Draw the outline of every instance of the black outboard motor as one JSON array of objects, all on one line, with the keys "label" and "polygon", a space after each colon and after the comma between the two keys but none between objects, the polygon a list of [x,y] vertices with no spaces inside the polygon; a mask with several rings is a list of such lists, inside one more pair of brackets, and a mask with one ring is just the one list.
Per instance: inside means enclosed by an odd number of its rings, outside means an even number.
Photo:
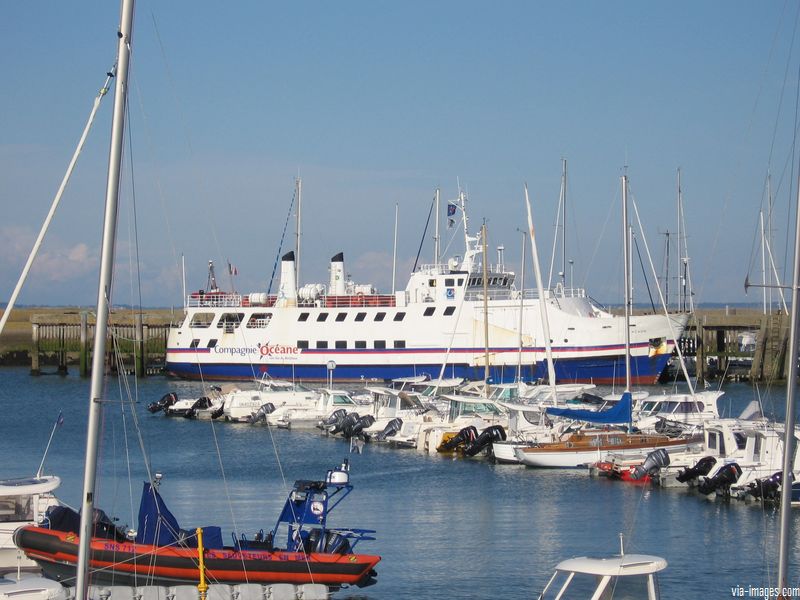
[{"label": "black outboard motor", "polygon": [[460,430],[455,436],[451,437],[448,441],[441,443],[437,450],[446,452],[454,450],[461,445],[469,443],[475,440],[478,436],[478,432],[475,426],[469,426]]},{"label": "black outboard motor", "polygon": [[167,407],[172,405],[178,400],[177,393],[172,392],[165,394],[159,401],[148,404],[147,410],[152,413],[156,413],[163,410]]},{"label": "black outboard motor", "polygon": [[248,422],[252,424],[257,423],[262,421],[266,423],[267,415],[273,413],[275,409],[274,403],[268,402],[264,404],[248,418]]},{"label": "black outboard motor", "polygon": [[716,458],[708,456],[699,460],[693,467],[680,470],[676,476],[676,480],[681,483],[685,483],[693,479],[708,475],[708,474],[716,463]]},{"label": "black outboard motor", "polygon": [[375,421],[374,415],[366,415],[360,418],[351,426],[345,426],[342,433],[345,438],[348,439],[355,437],[361,434],[363,430],[371,426]]},{"label": "black outboard motor", "polygon": [[667,467],[670,463],[670,458],[668,452],[663,448],[659,448],[649,453],[641,465],[636,466],[630,477],[634,480],[638,480],[648,475],[652,476],[656,474],[660,468]]},{"label": "black outboard motor", "polygon": [[474,456],[490,444],[499,441],[505,441],[507,438],[506,433],[503,427],[499,425],[494,425],[487,428],[471,442],[464,445],[464,454],[467,456]]},{"label": "black outboard motor", "polygon": [[771,502],[778,501],[780,497],[780,491],[782,483],[783,472],[779,471],[770,476],[757,480],[748,484],[747,493],[756,498]]},{"label": "black outboard motor", "polygon": [[215,420],[224,415],[224,401],[217,409],[212,412],[211,412],[210,416],[212,420]]},{"label": "black outboard motor", "polygon": [[346,409],[341,408],[336,410],[319,424],[321,429],[334,429],[338,426],[340,426],[345,417],[347,413]]},{"label": "black outboard motor", "polygon": [[389,421],[383,431],[378,433],[373,437],[377,441],[385,441],[389,437],[396,435],[402,428],[403,423],[402,419],[398,417],[399,418],[394,418]]},{"label": "black outboard motor", "polygon": [[719,490],[726,496],[730,494],[730,486],[738,480],[742,473],[742,468],[736,463],[731,463],[722,466],[712,478],[705,477],[703,481],[698,487],[698,491],[702,494],[707,495]]},{"label": "black outboard motor", "polygon": [[341,433],[345,436],[345,432],[348,428],[352,429],[361,416],[357,413],[353,412],[347,414],[342,421],[338,423],[331,429],[330,433],[334,435]]}]

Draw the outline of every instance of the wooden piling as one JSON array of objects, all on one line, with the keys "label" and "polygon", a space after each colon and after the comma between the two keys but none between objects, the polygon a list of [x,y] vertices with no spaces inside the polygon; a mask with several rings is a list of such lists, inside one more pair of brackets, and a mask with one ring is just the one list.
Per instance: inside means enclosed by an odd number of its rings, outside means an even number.
[{"label": "wooden piling", "polygon": [[30,353],[31,361],[31,367],[30,371],[31,375],[41,375],[40,364],[40,355],[39,332],[39,325],[36,323],[32,323],[32,345]]},{"label": "wooden piling", "polygon": [[134,351],[135,373],[136,377],[144,377],[145,371],[144,341],[143,328],[143,321],[141,312],[134,315],[134,336],[135,344]]}]

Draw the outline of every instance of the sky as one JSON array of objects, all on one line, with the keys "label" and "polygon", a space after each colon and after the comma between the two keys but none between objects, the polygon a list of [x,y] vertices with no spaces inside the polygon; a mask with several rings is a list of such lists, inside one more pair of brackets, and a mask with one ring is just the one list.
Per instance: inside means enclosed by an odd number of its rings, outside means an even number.
[{"label": "sky", "polygon": [[[205,287],[208,260],[214,260],[221,285],[242,292],[267,291],[277,257],[294,247],[294,218],[288,219],[296,178],[302,178],[301,283],[327,283],[330,257],[344,251],[346,270],[355,281],[391,292],[395,211],[398,215],[397,289],[403,289],[421,246],[420,263],[433,262],[432,224],[424,230],[436,188],[444,202],[466,192],[471,233],[486,222],[492,262],[503,244],[506,266],[519,273],[526,217],[523,186],[528,185],[545,280],[556,229],[563,159],[567,160],[566,255],[573,263],[567,280],[604,304],[622,302],[621,175],[625,173],[644,228],[636,237],[643,258],[647,241],[659,277],[664,278],[665,232],[671,232],[671,301],[676,290],[677,173],[680,168],[689,262],[696,303],[761,302],[758,289],[745,294],[743,280],[762,281],[759,211],[772,196],[772,248],[777,271],[788,274],[787,231],[794,217],[798,157],[793,154],[800,43],[794,39],[800,5],[795,2],[691,1],[665,2],[382,2],[241,1],[232,3],[138,0],[136,9],[128,129],[116,259],[115,303],[170,307],[182,305],[182,256],[188,290]],[[77,144],[96,95],[115,60],[119,5],[108,1],[58,2],[0,2],[0,205],[1,209],[0,303],[9,298]],[[86,306],[95,303],[112,100],[108,94],[18,303]],[[463,230],[442,228],[444,255],[463,254]],[[639,258],[634,259],[635,302],[649,301]],[[227,274],[228,261],[239,271],[232,283]],[[534,280],[527,257],[526,288]]]}]

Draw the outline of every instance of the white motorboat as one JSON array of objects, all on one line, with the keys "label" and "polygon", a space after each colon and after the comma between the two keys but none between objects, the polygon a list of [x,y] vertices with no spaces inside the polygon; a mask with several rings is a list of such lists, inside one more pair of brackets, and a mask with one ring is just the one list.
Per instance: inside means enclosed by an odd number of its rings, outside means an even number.
[{"label": "white motorboat", "polygon": [[24,572],[23,574],[4,577],[0,577],[0,600],[67,600],[71,597],[70,590],[56,581]]},{"label": "white motorboat", "polygon": [[316,391],[296,382],[273,379],[266,376],[259,380],[257,390],[235,390],[225,395],[223,414],[226,421],[241,422],[250,422],[256,413],[268,413],[286,405],[308,406],[315,403],[317,396]]},{"label": "white motorboat", "polygon": [[594,600],[602,600],[608,598],[633,598],[651,600],[660,599],[657,573],[667,568],[667,561],[663,558],[651,555],[637,554],[623,554],[605,558],[578,557],[565,560],[558,564],[553,575],[542,593],[538,596],[539,600],[556,600],[566,598],[580,598]]},{"label": "white motorboat", "polygon": [[62,504],[53,492],[60,486],[60,478],[50,475],[0,480],[0,573],[19,569],[30,570],[35,568],[36,564],[17,549],[13,542],[13,532],[21,526],[41,523],[45,518],[46,512],[49,507]]},{"label": "white motorboat", "polygon": [[442,414],[431,404],[427,402],[428,398],[416,392],[383,387],[366,387],[372,399],[374,423],[368,427],[364,429],[364,433],[371,441],[386,442],[402,446],[412,446],[416,440],[420,429],[424,423],[442,422]]},{"label": "white motorboat", "polygon": [[359,404],[346,390],[326,388],[315,389],[313,399],[301,399],[296,402],[286,402],[269,412],[261,411],[254,415],[253,422],[263,422],[267,424],[289,429],[310,429],[317,428],[335,412],[342,411],[346,414],[356,414],[360,412],[369,412],[372,407],[368,404]]}]

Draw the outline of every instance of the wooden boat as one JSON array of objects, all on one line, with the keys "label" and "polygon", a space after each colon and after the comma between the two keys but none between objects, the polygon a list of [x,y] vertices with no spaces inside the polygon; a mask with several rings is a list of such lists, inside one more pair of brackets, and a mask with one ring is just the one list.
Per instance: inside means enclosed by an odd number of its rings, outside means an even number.
[{"label": "wooden boat", "polygon": [[582,430],[574,433],[565,440],[516,449],[515,453],[520,462],[528,466],[552,468],[574,468],[608,460],[610,453],[620,456],[631,455],[638,456],[660,448],[678,451],[687,449],[690,445],[702,443],[702,437],[685,437],[671,438],[664,435],[656,434],[629,433],[620,430]]},{"label": "wooden boat", "polygon": [[[201,577],[199,564],[202,560],[205,579],[226,584],[252,583],[313,583],[336,587],[350,585],[363,586],[374,583],[375,568],[381,556],[355,554],[352,549],[360,540],[373,540],[372,530],[327,528],[327,514],[353,489],[349,481],[349,469],[346,461],[341,467],[328,472],[324,481],[297,480],[289,495],[275,527],[265,537],[262,531],[251,540],[233,537],[233,545],[223,545],[220,527],[207,527],[191,531],[182,530],[163,502],[156,486],[145,482],[140,506],[138,528],[133,539],[118,529],[102,514],[95,522],[94,534],[91,541],[89,565],[93,583],[108,585],[167,585],[196,584]],[[73,585],[78,561],[79,517],[72,509],[61,507],[50,514],[50,527],[26,526],[15,532],[14,541],[27,556],[38,563],[46,576]],[[276,547],[277,539],[285,534],[285,546]]]}]

